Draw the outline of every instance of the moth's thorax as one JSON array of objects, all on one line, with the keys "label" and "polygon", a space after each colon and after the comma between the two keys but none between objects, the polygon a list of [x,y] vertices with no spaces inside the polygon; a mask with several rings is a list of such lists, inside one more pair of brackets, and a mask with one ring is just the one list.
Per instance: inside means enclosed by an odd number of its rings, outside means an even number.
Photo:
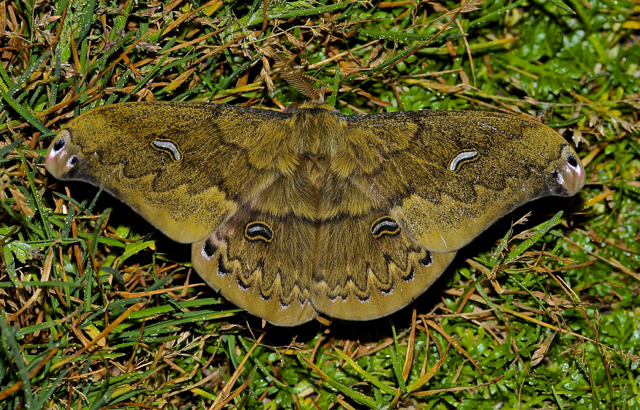
[{"label": "moth's thorax", "polygon": [[306,172],[309,180],[313,186],[320,190],[324,184],[327,178],[327,172],[329,168],[330,164],[330,158],[325,155],[315,155],[311,156],[304,156],[302,163],[304,163],[306,168]]},{"label": "moth's thorax", "polygon": [[290,127],[293,131],[293,136],[295,143],[296,151],[301,154],[305,154],[313,156],[324,155],[331,155],[336,148],[336,143],[346,125],[341,115],[334,109],[326,104],[306,103],[294,111],[290,120]]}]

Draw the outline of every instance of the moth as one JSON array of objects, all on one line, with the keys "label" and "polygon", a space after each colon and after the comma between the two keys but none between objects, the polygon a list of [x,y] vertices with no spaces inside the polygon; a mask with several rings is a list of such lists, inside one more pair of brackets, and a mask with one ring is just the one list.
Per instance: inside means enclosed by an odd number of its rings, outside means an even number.
[{"label": "moth", "polygon": [[231,302],[276,325],[295,326],[313,319],[318,313],[346,320],[369,320],[393,313],[419,296],[443,273],[457,252],[501,217],[524,203],[547,195],[572,196],[585,184],[585,171],[575,151],[558,133],[540,123],[511,115],[474,111],[425,111],[347,116],[324,104],[308,103],[284,113],[205,103],[140,102],[103,106],[78,117],[56,136],[47,153],[46,168],[57,179],[85,181],[104,189],[127,204],[172,240],[192,244],[192,265],[205,281]]}]

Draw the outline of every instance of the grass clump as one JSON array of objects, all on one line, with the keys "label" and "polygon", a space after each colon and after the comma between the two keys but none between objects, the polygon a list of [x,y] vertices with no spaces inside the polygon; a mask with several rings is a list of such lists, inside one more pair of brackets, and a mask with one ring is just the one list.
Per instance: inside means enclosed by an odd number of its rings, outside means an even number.
[{"label": "grass clump", "polygon": [[[2,208],[0,218],[0,409],[201,408],[373,408],[468,409],[503,408],[640,409],[639,330],[640,296],[640,157],[638,123],[640,104],[640,59],[638,3],[624,0],[455,2],[207,1],[59,1],[0,0],[0,147]],[[542,120],[575,143],[589,176],[586,188],[573,200],[546,199],[517,210],[460,253],[446,275],[411,307],[373,323],[313,323],[293,329],[263,328],[258,320],[220,299],[188,268],[189,247],[177,247],[118,202],[87,185],[54,181],[43,169],[43,155],[51,139],[71,118],[98,106],[128,101],[208,101],[277,110],[306,98],[285,80],[289,71],[312,77],[326,87],[326,99],[344,114],[426,109],[480,109],[507,112]]]}]

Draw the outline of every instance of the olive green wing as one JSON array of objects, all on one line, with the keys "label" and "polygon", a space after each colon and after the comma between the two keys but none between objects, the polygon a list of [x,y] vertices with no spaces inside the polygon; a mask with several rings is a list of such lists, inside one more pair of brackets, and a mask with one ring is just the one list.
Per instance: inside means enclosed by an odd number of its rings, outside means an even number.
[{"label": "olive green wing", "polygon": [[127,204],[170,238],[183,243],[198,241],[212,234],[224,220],[236,212],[240,204],[244,203],[272,184],[278,172],[295,167],[296,158],[287,142],[291,131],[285,115],[256,110],[202,103],[169,103],[155,102],[118,104],[95,109],[75,119],[58,135],[49,148],[45,166],[56,178],[84,181],[103,188]]},{"label": "olive green wing", "polygon": [[457,250],[471,241],[502,216],[528,201],[547,195],[572,196],[585,184],[585,172],[577,154],[561,136],[541,123],[510,115],[471,111],[418,111],[405,113],[352,117],[345,117],[347,124],[340,158],[335,158],[333,172],[347,177],[380,208],[387,211],[404,233],[422,247],[433,252],[449,252]]}]

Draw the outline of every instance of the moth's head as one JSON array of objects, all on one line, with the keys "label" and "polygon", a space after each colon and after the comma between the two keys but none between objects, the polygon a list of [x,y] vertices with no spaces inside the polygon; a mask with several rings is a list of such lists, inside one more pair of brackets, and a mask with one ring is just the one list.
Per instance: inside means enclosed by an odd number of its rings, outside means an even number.
[{"label": "moth's head", "polygon": [[586,173],[584,168],[576,152],[567,144],[562,144],[560,151],[560,158],[554,162],[547,178],[547,183],[549,190],[552,195],[563,196],[573,196],[584,186]]},{"label": "moth's head", "polygon": [[52,175],[58,179],[68,179],[73,173],[74,168],[76,168],[81,161],[80,153],[77,148],[72,142],[72,133],[68,130],[62,130],[53,141],[48,150],[45,162],[45,167]]}]

